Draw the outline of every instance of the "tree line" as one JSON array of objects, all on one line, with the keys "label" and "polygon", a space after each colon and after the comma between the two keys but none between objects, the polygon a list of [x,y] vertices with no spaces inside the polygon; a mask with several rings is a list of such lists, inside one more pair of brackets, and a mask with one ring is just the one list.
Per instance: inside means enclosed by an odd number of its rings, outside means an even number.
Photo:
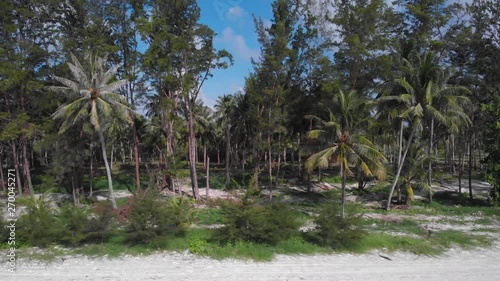
[{"label": "tree line", "polygon": [[[253,70],[245,79],[244,92],[222,93],[213,109],[203,104],[199,95],[205,81],[214,75],[214,70],[230,68],[234,60],[227,50],[217,50],[212,43],[216,35],[210,27],[200,23],[200,8],[196,0],[71,0],[62,2],[49,0],[1,0],[2,14],[0,21],[0,151],[2,167],[15,167],[18,193],[29,193],[57,184],[65,187],[77,203],[82,194],[93,191],[93,176],[99,163],[103,162],[114,208],[112,164],[117,162],[133,164],[135,190],[158,186],[176,191],[187,164],[194,199],[202,198],[198,186],[201,161],[208,179],[211,161],[225,164],[225,186],[235,185],[234,174],[248,175],[242,182],[249,189],[268,188],[270,199],[286,174],[285,165],[308,186],[314,173],[329,169],[338,171],[342,179],[343,201],[347,177],[356,178],[360,187],[371,178],[393,177],[387,208],[395,191],[400,202],[404,193],[410,199],[414,188],[426,188],[432,203],[433,168],[438,164],[459,177],[461,193],[463,176],[469,175],[469,197],[471,172],[478,164],[494,187],[492,197],[497,199],[500,188],[500,102],[498,60],[500,56],[498,1],[473,0],[471,4],[449,3],[443,0],[396,0],[391,6],[382,0],[327,1],[321,0],[274,0],[271,5],[273,17],[270,26],[254,15],[255,30],[260,44],[260,56],[252,60]],[[0,177],[2,189],[7,189],[3,168]]]}]

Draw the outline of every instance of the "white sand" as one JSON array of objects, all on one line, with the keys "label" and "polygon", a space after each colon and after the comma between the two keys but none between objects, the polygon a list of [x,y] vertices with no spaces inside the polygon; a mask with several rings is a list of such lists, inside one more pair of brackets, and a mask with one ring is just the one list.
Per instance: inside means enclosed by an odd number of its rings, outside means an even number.
[{"label": "white sand", "polygon": [[[8,273],[4,264],[0,273],[0,280],[17,280],[21,281],[42,280],[201,280],[356,280],[423,280],[427,281],[438,280],[471,280],[475,281],[500,280],[500,244],[487,249],[478,249],[470,251],[453,249],[438,257],[419,256],[398,252],[394,253],[374,252],[362,255],[347,254],[302,256],[286,256],[278,255],[273,262],[259,262],[235,260],[214,260],[195,256],[188,253],[158,253],[150,256],[130,257],[109,260],[105,258],[93,259],[82,257],[69,257],[64,261],[58,261],[48,265],[35,262],[18,262],[17,274]],[[379,254],[390,257],[392,261],[381,258]]]}]

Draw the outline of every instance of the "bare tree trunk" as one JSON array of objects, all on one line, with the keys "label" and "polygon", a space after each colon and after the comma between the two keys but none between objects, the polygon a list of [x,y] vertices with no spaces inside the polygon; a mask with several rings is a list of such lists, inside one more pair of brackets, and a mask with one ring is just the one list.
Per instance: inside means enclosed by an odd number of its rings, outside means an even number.
[{"label": "bare tree trunk", "polygon": [[206,198],[208,201],[209,197],[210,181],[210,174],[209,176],[210,168],[210,159],[207,155],[205,160],[206,166],[205,165],[206,170]]},{"label": "bare tree trunk", "polygon": [[272,200],[273,194],[273,185],[272,166],[272,158],[271,139],[270,135],[269,133],[267,138],[268,146],[268,166],[269,184],[269,192],[270,190],[269,196],[270,200]]},{"label": "bare tree trunk", "polygon": [[21,194],[22,194],[22,186],[21,179],[19,171],[19,167],[17,151],[17,147],[14,140],[12,140],[11,143],[12,150],[13,154],[12,153],[14,168],[15,168],[16,178],[18,189],[18,193]]},{"label": "bare tree trunk", "polygon": [[3,169],[3,159],[4,161],[3,152],[3,148],[0,154],[0,185],[2,189],[2,190],[5,194],[7,190],[6,189],[5,179]]},{"label": "bare tree trunk", "polygon": [[114,155],[114,145],[113,143],[111,149],[110,163],[110,167],[111,171],[113,169]]},{"label": "bare tree trunk", "polygon": [[299,179],[302,175],[302,161],[300,151],[301,153],[300,133],[298,133],[297,142],[297,148],[298,166],[298,173]]},{"label": "bare tree trunk", "polygon": [[471,137],[468,143],[469,161],[468,173],[469,189],[469,197],[471,201],[473,200],[472,189],[472,151],[471,142],[472,144],[472,137]]},{"label": "bare tree trunk", "polygon": [[231,147],[230,140],[231,136],[230,131],[230,126],[228,123],[227,126],[225,130],[226,144],[225,166],[226,170],[226,188],[230,188],[231,170],[231,165],[230,160],[231,162],[230,155],[231,157],[230,152]]},{"label": "bare tree trunk", "polygon": [[110,194],[110,199],[112,203],[113,209],[117,209],[117,206],[114,194],[112,179],[111,170],[110,166],[108,162],[106,150],[106,146],[103,133],[102,128],[99,129],[99,134],[101,145],[103,158],[105,163],[106,173],[107,171],[108,186]]},{"label": "bare tree trunk", "polygon": [[73,202],[75,206],[79,205],[78,199],[76,193],[76,188],[77,190],[76,184],[76,180],[75,175],[74,168],[71,169],[71,174],[72,190],[72,194]]},{"label": "bare tree trunk", "polygon": [[199,200],[200,197],[199,192],[197,179],[196,166],[197,159],[196,158],[196,138],[194,128],[194,118],[193,114],[189,108],[188,117],[188,130],[189,134],[188,147],[189,161],[191,181],[193,196],[195,200]]},{"label": "bare tree trunk", "polygon": [[461,150],[459,153],[459,162],[458,173],[459,191],[459,195],[463,194],[462,193],[462,182],[464,159],[464,154]]},{"label": "bare tree trunk", "polygon": [[33,194],[33,188],[31,179],[30,164],[27,151],[27,141],[25,138],[22,142],[22,148],[23,168],[23,172],[25,176],[27,185],[27,193],[29,194]]},{"label": "bare tree trunk", "polygon": [[137,191],[141,191],[140,180],[139,151],[138,146],[139,148],[139,143],[136,126],[134,123],[133,128],[134,145],[133,143],[134,157],[135,169],[136,185]]},{"label": "bare tree trunk", "polygon": [[90,182],[90,192],[89,196],[91,197],[93,194],[93,141],[91,141],[90,148]]},{"label": "bare tree trunk", "polygon": [[207,166],[207,148],[206,144],[203,144],[203,157],[204,157],[203,161],[203,165],[206,170]]},{"label": "bare tree trunk", "polygon": [[[400,129],[398,149],[398,158],[396,164],[396,169],[401,165],[401,161],[403,146],[403,135],[404,125],[404,121],[402,118],[400,124]],[[397,199],[399,204],[401,203],[402,199],[402,194],[400,185],[398,185],[397,188]]]},{"label": "bare tree trunk", "polygon": [[[428,169],[428,184],[430,189],[429,192],[428,197],[429,195],[429,203],[431,203],[433,202],[432,193],[432,161],[429,160]],[[433,143],[434,125],[434,118],[431,118],[431,123],[430,140],[428,152],[428,156],[430,157],[432,152],[433,147]]]},{"label": "bare tree trunk", "polygon": [[452,170],[452,174],[455,174],[456,172],[455,156],[456,150],[455,140],[455,136],[453,133],[451,136],[451,155],[452,159],[451,162]]}]

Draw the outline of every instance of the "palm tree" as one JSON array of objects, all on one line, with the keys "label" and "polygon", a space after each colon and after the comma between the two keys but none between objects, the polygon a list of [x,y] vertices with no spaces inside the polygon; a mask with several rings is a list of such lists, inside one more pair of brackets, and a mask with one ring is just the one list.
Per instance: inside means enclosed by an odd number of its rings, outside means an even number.
[{"label": "palm tree", "polygon": [[111,172],[107,157],[106,146],[104,135],[105,126],[109,124],[111,120],[117,118],[132,124],[131,112],[133,112],[125,103],[124,99],[120,95],[113,92],[126,84],[126,80],[115,81],[110,83],[110,80],[114,78],[117,71],[121,65],[117,65],[106,71],[106,65],[107,57],[100,58],[87,53],[84,57],[88,64],[86,69],[72,53],[71,55],[72,63],[67,63],[75,80],[71,80],[54,75],[54,79],[65,86],[53,86],[49,87],[50,90],[66,94],[70,101],[60,106],[52,116],[55,119],[62,119],[64,120],[58,133],[62,133],[72,126],[82,122],[90,121],[90,123],[99,135],[103,157],[105,164],[111,201],[115,210],[117,207],[114,196]]},{"label": "palm tree", "polygon": [[[335,102],[339,116],[336,116],[330,112],[330,120],[322,122],[325,128],[335,128],[334,136],[335,140],[331,146],[321,151],[310,156],[305,165],[306,169],[310,172],[316,167],[327,168],[330,162],[336,163],[340,168],[340,176],[342,177],[341,196],[341,217],[345,219],[345,195],[346,179],[348,174],[352,174],[351,166],[355,166],[363,173],[367,176],[376,176],[384,179],[386,171],[384,165],[386,158],[369,139],[354,131],[362,132],[363,131],[353,126],[359,126],[367,120],[365,116],[359,115],[360,112],[366,112],[367,100],[363,98],[354,91],[351,91],[346,94],[340,90],[335,97]],[[311,139],[315,139],[325,130],[311,130],[307,136]]]},{"label": "palm tree", "polygon": [[[470,92],[465,87],[453,87],[446,85],[447,77],[444,70],[439,66],[433,53],[425,53],[417,59],[415,66],[407,60],[404,60],[407,68],[405,77],[396,80],[395,86],[391,95],[382,97],[377,100],[379,104],[390,102],[395,102],[401,109],[400,117],[401,127],[400,135],[398,168],[389,196],[386,209],[389,209],[394,189],[397,184],[401,170],[405,160],[407,152],[418,130],[422,132],[425,124],[428,128],[429,136],[428,156],[429,158],[433,148],[435,123],[450,128],[454,131],[461,124],[469,124],[470,121],[463,109],[469,102],[468,98],[461,94]],[[410,137],[408,141],[403,155],[401,155],[402,149],[402,135],[404,122],[408,122],[411,132]],[[428,173],[427,186],[432,187],[432,161],[428,161]],[[432,190],[430,187],[429,192],[429,201],[432,202]]]},{"label": "palm tree", "polygon": [[224,95],[217,100],[215,107],[217,111],[216,114],[217,114],[220,126],[222,127],[225,133],[226,151],[226,158],[225,162],[226,170],[226,188],[229,188],[230,184],[231,174],[231,167],[230,163],[231,155],[231,130],[233,121],[232,116],[235,109],[236,104],[235,99],[233,95],[228,94]]}]

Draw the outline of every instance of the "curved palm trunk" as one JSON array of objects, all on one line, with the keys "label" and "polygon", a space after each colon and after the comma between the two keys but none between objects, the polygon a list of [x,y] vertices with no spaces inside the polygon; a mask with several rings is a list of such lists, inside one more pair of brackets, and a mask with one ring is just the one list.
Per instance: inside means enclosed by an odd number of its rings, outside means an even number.
[{"label": "curved palm trunk", "polygon": [[117,206],[116,201],[114,195],[112,180],[111,171],[109,163],[107,158],[106,147],[104,138],[103,134],[102,129],[99,129],[99,134],[101,145],[103,157],[105,164],[107,174],[108,182],[108,186],[110,194],[110,199],[112,203],[113,209],[117,209]]},{"label": "curved palm trunk", "polygon": [[392,186],[390,192],[388,199],[387,205],[386,206],[386,210],[389,210],[393,193],[396,185],[397,185],[406,156],[412,141],[415,134],[416,129],[414,128],[413,128],[407,144],[405,148],[405,150],[400,162],[398,166],[398,169]]}]

